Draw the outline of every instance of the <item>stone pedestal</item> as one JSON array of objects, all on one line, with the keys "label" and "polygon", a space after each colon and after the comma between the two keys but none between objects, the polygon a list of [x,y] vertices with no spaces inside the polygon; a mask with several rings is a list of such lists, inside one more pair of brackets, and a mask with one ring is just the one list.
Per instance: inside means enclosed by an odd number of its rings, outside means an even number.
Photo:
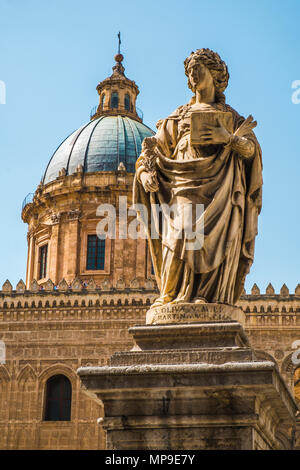
[{"label": "stone pedestal", "polygon": [[[205,449],[209,450],[234,449],[242,450],[255,449],[292,449],[294,421],[297,407],[275,364],[268,361],[257,361],[243,329],[244,317],[242,310],[219,305],[217,310],[213,304],[204,305],[184,305],[185,315],[176,319],[177,323],[137,326],[129,329],[135,340],[133,351],[116,353],[111,358],[110,365],[103,367],[85,367],[78,370],[84,391],[94,399],[103,402],[105,415],[102,424],[107,433],[107,449],[144,449]],[[180,315],[180,310],[174,306],[164,312],[162,307],[148,313],[147,318],[149,323],[169,322],[170,318],[163,315]],[[199,313],[203,316],[195,323]]]}]

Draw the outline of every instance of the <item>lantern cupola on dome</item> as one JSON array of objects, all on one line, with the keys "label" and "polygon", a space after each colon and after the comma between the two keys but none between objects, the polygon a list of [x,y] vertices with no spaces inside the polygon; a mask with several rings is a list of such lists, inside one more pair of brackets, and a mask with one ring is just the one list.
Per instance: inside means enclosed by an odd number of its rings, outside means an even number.
[{"label": "lantern cupola on dome", "polygon": [[139,92],[138,87],[134,81],[127,78],[124,73],[125,69],[122,63],[124,58],[120,52],[115,55],[115,64],[112,69],[113,71],[112,75],[99,83],[96,88],[99,95],[99,104],[94,113],[92,110],[91,119],[92,120],[104,115],[116,115],[127,116],[139,121],[142,122],[142,114],[136,107],[136,99]]}]

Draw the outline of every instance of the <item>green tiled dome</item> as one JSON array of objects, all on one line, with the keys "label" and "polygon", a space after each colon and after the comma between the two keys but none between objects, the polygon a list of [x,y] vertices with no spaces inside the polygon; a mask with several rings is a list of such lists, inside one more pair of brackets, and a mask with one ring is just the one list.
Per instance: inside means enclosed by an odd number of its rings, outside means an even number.
[{"label": "green tiled dome", "polygon": [[48,165],[44,175],[43,183],[46,184],[56,179],[59,175],[59,171],[65,168],[67,176],[74,173],[79,165],[82,165],[84,173],[103,171],[116,171],[121,161],[128,172],[135,172],[135,163],[140,154],[142,142],[144,138],[154,135],[154,132],[148,127],[142,123],[125,116],[101,116],[100,118],[92,120],[68,136],[54,153]]}]

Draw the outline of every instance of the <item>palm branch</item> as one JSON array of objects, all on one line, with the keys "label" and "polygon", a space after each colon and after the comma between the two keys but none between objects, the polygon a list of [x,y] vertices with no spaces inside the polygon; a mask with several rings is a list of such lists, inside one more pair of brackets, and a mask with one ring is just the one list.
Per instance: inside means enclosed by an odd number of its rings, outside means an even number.
[{"label": "palm branch", "polygon": [[253,121],[253,117],[254,116],[250,115],[245,120],[238,128],[234,133],[235,136],[239,136],[242,137],[250,133],[257,125],[257,121]]}]

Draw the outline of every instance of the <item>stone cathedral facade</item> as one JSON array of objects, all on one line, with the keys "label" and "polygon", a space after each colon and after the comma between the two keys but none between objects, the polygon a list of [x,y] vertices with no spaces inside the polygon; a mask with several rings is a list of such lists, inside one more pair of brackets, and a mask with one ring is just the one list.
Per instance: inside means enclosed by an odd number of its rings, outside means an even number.
[{"label": "stone cathedral facade", "polygon": [[[157,290],[146,240],[125,238],[100,240],[95,232],[102,215],[98,211],[99,204],[112,204],[120,212],[120,197],[127,197],[127,206],[131,205],[135,161],[139,156],[143,139],[155,133],[143,123],[141,114],[136,107],[136,100],[139,90],[136,84],[125,76],[122,55],[117,53],[112,75],[98,84],[99,105],[92,113],[90,121],[69,136],[54,153],[34,194],[24,200],[21,219],[28,224],[28,252],[26,282],[20,281],[14,289],[7,280],[0,291],[0,449],[105,449],[105,435],[101,427],[102,407],[83,394],[76,371],[79,367],[106,365],[114,352],[132,349],[132,340],[128,333],[129,326],[144,324],[146,311],[157,296]],[[255,284],[249,294],[244,293],[239,302],[246,315],[246,331],[257,358],[275,361],[295,400],[300,402],[300,361],[296,352],[300,345],[300,284],[292,294],[284,284],[278,294],[270,284],[263,294]],[[300,434],[295,427],[295,448],[300,446]]]}]

